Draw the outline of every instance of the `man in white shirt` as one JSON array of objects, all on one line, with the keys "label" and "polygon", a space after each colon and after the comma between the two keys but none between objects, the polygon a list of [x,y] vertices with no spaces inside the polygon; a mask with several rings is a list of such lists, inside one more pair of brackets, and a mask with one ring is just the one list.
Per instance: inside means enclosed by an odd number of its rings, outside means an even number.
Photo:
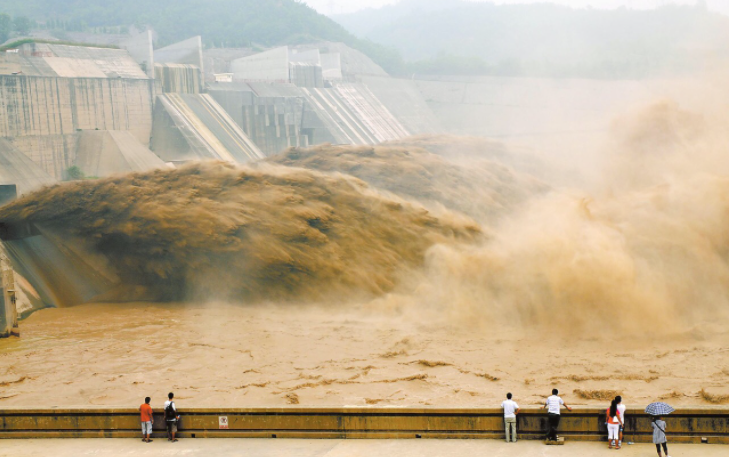
[{"label": "man in white shirt", "polygon": [[171,391],[168,395],[168,401],[165,402],[164,406],[165,418],[167,426],[168,437],[168,441],[177,442],[176,434],[178,430],[177,425],[180,417],[176,409],[176,406],[173,399],[174,395]]},{"label": "man in white shirt", "polygon": [[558,389],[552,389],[552,395],[546,399],[544,407],[548,409],[549,429],[547,440],[557,440],[557,428],[560,420],[561,406],[563,405],[568,411],[572,411],[572,408],[567,405],[558,395]]},{"label": "man in white shirt", "polygon": [[[504,411],[505,433],[506,442],[517,442],[516,431],[516,416],[519,412],[519,407],[517,403],[512,400],[512,394],[507,392],[507,400],[503,401],[501,405]],[[509,440],[511,436],[513,439]]]},{"label": "man in white shirt", "polygon": [[623,435],[625,423],[625,414],[626,406],[622,404],[622,396],[616,396],[617,409],[619,414],[621,418],[621,423],[619,431],[618,442],[618,447],[622,446]]}]

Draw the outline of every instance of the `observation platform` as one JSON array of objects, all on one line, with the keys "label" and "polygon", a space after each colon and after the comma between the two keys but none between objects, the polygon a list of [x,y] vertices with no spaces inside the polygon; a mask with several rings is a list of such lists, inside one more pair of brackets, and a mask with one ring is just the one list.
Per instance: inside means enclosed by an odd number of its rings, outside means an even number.
[{"label": "observation platform", "polygon": [[[200,438],[395,439],[434,439],[459,438],[504,439],[502,409],[419,407],[289,407],[265,408],[184,408],[184,402],[179,403],[180,416],[179,437],[183,439]],[[0,410],[0,439],[64,438],[141,438],[138,408],[95,408],[80,407],[39,409],[7,408]],[[670,443],[729,444],[729,407],[698,407],[680,409],[665,418]],[[575,407],[572,412],[563,412],[558,432],[568,443],[578,441],[605,441],[607,436],[603,408]],[[547,429],[547,414],[543,408],[523,407],[517,421],[518,439],[523,440],[542,440]],[[625,442],[650,443],[652,435],[649,416],[642,412],[642,407],[626,410]],[[164,421],[160,405],[156,409],[153,437],[165,441]]]},{"label": "observation platform", "polygon": [[[162,457],[185,455],[213,457],[234,457],[245,456],[268,457],[368,457],[372,456],[391,457],[446,457],[477,456],[507,457],[598,457],[610,453],[604,443],[584,442],[569,442],[563,446],[546,446],[540,441],[522,441],[515,443],[506,443],[500,440],[327,440],[305,439],[301,440],[285,439],[209,439],[181,440],[173,444],[164,439],[157,439],[148,444],[137,439],[35,439],[31,440],[3,440],[0,449],[0,457],[45,457],[52,453],[54,457],[107,456]],[[727,446],[696,444],[674,444],[669,442],[669,454],[685,457],[725,457]],[[624,445],[620,452],[620,457],[637,457],[656,456],[655,447],[651,444]]]}]

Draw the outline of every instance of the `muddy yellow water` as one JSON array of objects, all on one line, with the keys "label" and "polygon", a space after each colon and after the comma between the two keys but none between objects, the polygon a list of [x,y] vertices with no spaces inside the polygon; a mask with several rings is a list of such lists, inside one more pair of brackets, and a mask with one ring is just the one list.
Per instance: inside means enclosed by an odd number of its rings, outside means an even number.
[{"label": "muddy yellow water", "polygon": [[115,405],[138,406],[147,395],[159,406],[169,390],[174,391],[180,406],[360,405],[498,406],[507,390],[523,405],[537,404],[556,386],[569,404],[601,404],[614,393],[622,394],[627,405],[645,404],[658,399],[667,399],[674,405],[699,405],[722,401],[729,392],[729,335],[724,333],[678,334],[661,341],[624,338],[587,340],[449,326],[440,322],[426,322],[393,313],[355,309],[344,312],[330,308],[226,305],[162,305],[141,304],[93,305],[39,311],[22,323],[22,338],[0,341],[0,406],[30,406]]}]

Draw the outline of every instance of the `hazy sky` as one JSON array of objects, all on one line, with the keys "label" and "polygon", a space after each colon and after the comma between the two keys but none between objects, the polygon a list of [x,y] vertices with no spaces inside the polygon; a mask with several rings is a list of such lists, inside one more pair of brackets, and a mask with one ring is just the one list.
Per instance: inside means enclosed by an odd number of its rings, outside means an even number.
[{"label": "hazy sky", "polygon": [[[695,4],[697,0],[469,0],[473,1],[488,1],[501,4],[510,3],[556,3],[576,7],[616,8],[622,6],[627,6],[631,8],[653,8],[660,5],[672,3],[689,4]],[[399,0],[303,0],[310,6],[325,14],[337,14],[350,12],[369,7],[380,7],[389,4],[397,3]],[[729,0],[708,0],[710,9],[723,12],[729,14]]]}]

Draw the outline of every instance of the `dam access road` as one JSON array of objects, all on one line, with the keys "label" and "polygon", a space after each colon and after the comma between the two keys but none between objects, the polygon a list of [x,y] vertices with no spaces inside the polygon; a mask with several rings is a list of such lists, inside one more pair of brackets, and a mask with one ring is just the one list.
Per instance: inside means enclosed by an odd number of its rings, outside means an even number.
[{"label": "dam access road", "polygon": [[[457,456],[526,457],[543,456],[566,457],[596,457],[611,454],[604,443],[590,442],[566,442],[564,446],[546,446],[540,441],[520,441],[516,443],[506,443],[500,440],[408,440],[268,439],[189,439],[170,444],[164,439],[155,439],[152,443],[146,444],[137,439],[41,439],[21,440],[2,440],[0,447],[0,456],[47,456],[52,449],[54,457],[67,457],[108,455],[141,457],[190,456],[204,455],[210,457],[221,457],[246,455],[260,457],[349,457],[368,456],[430,457]],[[669,444],[669,454],[685,457],[717,457],[726,455],[727,446],[704,444]],[[654,444],[625,444],[620,453],[621,457],[646,456],[655,455]]]}]

